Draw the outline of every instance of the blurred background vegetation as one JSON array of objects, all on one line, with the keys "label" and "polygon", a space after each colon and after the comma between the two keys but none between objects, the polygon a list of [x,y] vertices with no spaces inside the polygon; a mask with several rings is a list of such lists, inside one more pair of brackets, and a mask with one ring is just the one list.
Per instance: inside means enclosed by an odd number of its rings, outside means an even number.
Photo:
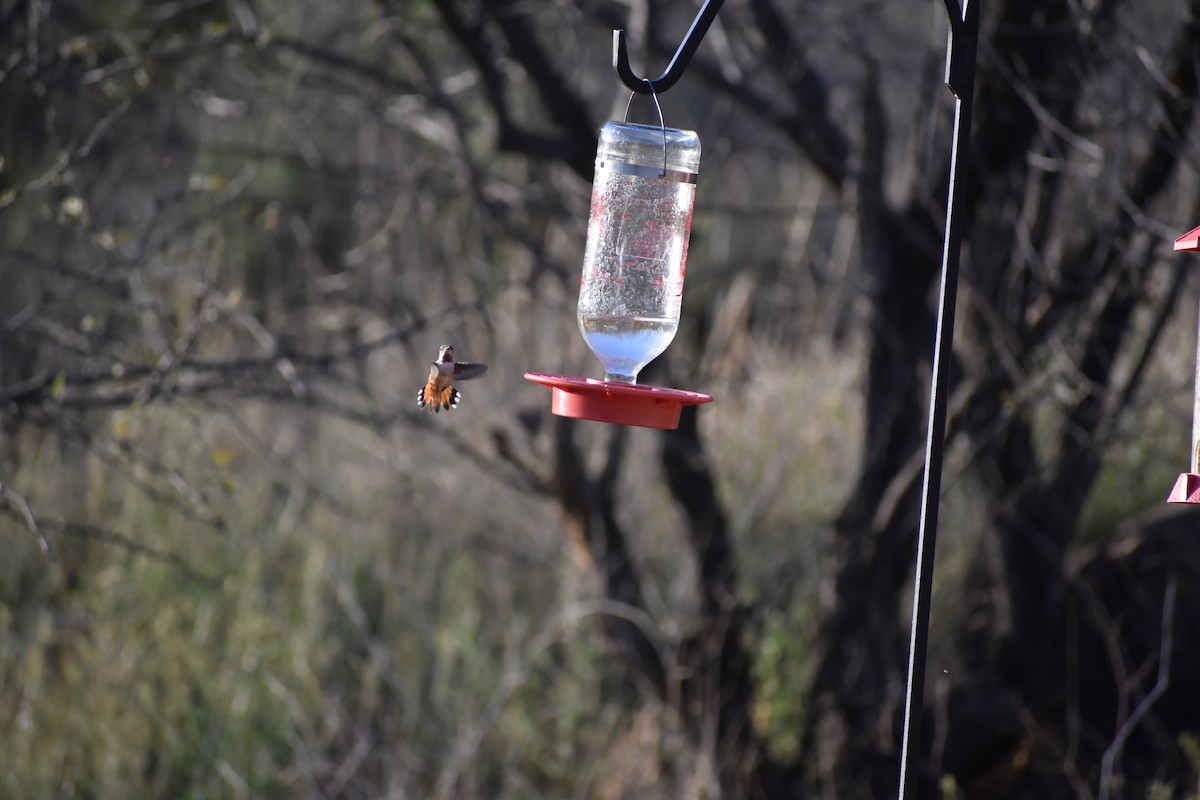
[{"label": "blurred background vegetation", "polygon": [[[946,15],[939,2],[729,0],[684,80],[662,99],[667,125],[698,130],[704,145],[681,332],[644,378],[715,395],[672,433],[557,420],[525,370],[599,375],[574,321],[596,133],[628,100],[609,64],[612,27],[627,27],[643,72],[658,74],[698,8],[693,2],[457,0],[0,0],[0,606],[0,795],[8,797],[884,797],[895,792],[912,571],[953,97],[942,84]],[[1200,767],[1200,603],[1198,517],[1161,503],[1188,458],[1198,283],[1169,242],[1198,223],[1196,109],[1200,4],[1194,0],[990,0],[985,6],[923,747],[916,760],[926,797],[1193,797]],[[439,344],[452,342],[459,357],[492,365],[453,414],[420,414],[413,400]]]}]

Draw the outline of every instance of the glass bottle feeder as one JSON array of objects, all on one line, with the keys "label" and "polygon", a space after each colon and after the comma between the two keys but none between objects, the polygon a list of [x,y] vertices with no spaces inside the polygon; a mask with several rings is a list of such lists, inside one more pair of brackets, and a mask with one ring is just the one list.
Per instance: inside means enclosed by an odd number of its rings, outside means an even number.
[{"label": "glass bottle feeder", "polygon": [[[1196,369],[1196,380],[1194,391],[1194,401],[1190,471],[1180,474],[1168,498],[1168,503],[1189,504],[1200,504],[1200,334],[1198,334]],[[1174,244],[1174,251],[1200,251],[1200,226],[1178,238]]]},{"label": "glass bottle feeder", "polygon": [[552,388],[552,411],[555,415],[620,424],[675,429],[683,406],[711,402],[709,394],[637,384],[638,372],[667,348],[678,329],[701,145],[695,132],[612,120],[601,129],[597,151],[588,232],[577,311],[580,332],[604,368],[604,380],[529,372],[525,378]]}]

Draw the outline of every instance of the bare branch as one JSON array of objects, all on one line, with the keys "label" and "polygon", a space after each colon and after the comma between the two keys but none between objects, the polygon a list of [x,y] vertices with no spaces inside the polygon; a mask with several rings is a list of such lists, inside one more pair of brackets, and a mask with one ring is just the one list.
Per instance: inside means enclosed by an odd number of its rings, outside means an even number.
[{"label": "bare branch", "polygon": [[41,526],[35,518],[26,499],[20,494],[2,482],[0,482],[0,492],[6,501],[8,513],[17,515],[25,524],[37,539],[41,552],[49,559],[53,560],[55,556],[54,552],[45,536]]},{"label": "bare branch", "polygon": [[95,123],[81,144],[67,148],[60,152],[54,163],[40,175],[15,188],[0,193],[0,212],[24,196],[37,193],[65,173],[72,164],[85,158],[90,154],[97,141],[105,134],[115,121],[130,108],[130,100],[126,98],[117,104]]},{"label": "bare branch", "polygon": [[1170,680],[1170,663],[1173,646],[1173,624],[1177,586],[1177,579],[1173,574],[1168,581],[1164,592],[1158,676],[1155,684],[1125,721],[1104,753],[1101,762],[1102,770],[1098,800],[1108,800],[1112,793],[1115,779],[1114,769],[1129,736],[1168,688]]}]

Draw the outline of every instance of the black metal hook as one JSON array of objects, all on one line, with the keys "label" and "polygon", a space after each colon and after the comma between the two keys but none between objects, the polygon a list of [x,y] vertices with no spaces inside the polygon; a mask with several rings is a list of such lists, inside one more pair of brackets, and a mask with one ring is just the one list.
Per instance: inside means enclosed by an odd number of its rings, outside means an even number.
[{"label": "black metal hook", "polygon": [[[614,30],[613,39],[613,65],[625,86],[634,92],[642,94],[659,93],[665,92],[677,82],[698,48],[701,41],[714,20],[724,0],[706,0],[664,73],[655,79],[645,79],[638,76],[633,72],[630,66],[624,30]],[[957,0],[945,0],[950,3]]]},{"label": "black metal hook", "polygon": [[964,0],[966,7],[960,6],[958,0],[943,0],[947,10],[950,24],[948,38],[945,82],[955,96],[961,98],[973,91],[978,29],[978,0]]}]

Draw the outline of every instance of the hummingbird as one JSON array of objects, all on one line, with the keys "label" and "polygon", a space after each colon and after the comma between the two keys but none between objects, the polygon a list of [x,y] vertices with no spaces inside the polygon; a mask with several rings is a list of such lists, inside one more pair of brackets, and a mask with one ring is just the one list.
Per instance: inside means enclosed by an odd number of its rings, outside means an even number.
[{"label": "hummingbird", "polygon": [[452,345],[442,345],[439,350],[437,360],[432,364],[426,384],[417,393],[417,407],[434,412],[457,407],[460,399],[460,392],[453,387],[453,380],[466,380],[476,378],[487,372],[487,364],[454,361],[454,351]]}]

